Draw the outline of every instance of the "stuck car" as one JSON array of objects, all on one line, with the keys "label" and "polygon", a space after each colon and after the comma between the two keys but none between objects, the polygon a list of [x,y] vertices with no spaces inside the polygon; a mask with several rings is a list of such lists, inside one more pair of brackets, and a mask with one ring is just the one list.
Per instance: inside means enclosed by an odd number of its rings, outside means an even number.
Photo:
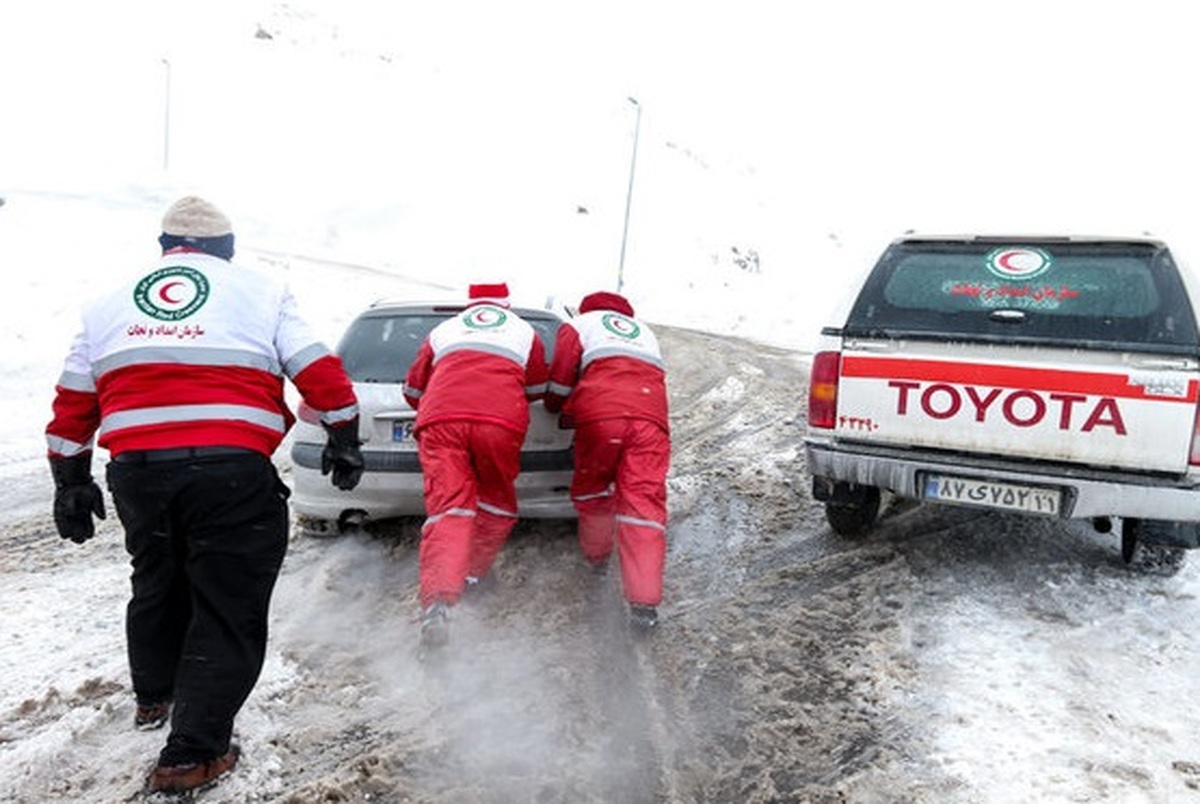
[{"label": "stuck car", "polygon": [[[336,350],[353,382],[360,408],[360,432],[365,469],[361,482],[352,492],[338,491],[320,473],[321,453],[327,439],[317,420],[302,405],[290,452],[293,465],[293,507],[300,530],[314,534],[334,534],[378,520],[425,515],[422,474],[413,429],[416,413],[404,400],[402,389],[407,371],[426,335],[434,326],[464,310],[465,302],[396,302],[376,302],[349,325]],[[572,430],[560,428],[559,419],[538,401],[530,404],[530,424],[521,455],[521,472],[516,483],[519,516],[530,518],[572,518],[577,516],[568,494],[573,469]],[[512,309],[532,325],[543,341],[548,360],[552,355],[558,328],[566,314],[557,310],[517,306]]]},{"label": "stuck car", "polygon": [[823,502],[829,525],[841,535],[861,534],[875,523],[882,492],[930,503],[975,506],[1036,516],[1089,520],[1101,531],[1118,530],[1125,562],[1172,571],[1182,565],[1184,551],[1200,546],[1200,330],[1196,318],[1197,286],[1163,242],[1149,238],[1058,237],[912,236],[892,241],[837,318],[822,330],[811,368],[805,449],[814,498]]}]

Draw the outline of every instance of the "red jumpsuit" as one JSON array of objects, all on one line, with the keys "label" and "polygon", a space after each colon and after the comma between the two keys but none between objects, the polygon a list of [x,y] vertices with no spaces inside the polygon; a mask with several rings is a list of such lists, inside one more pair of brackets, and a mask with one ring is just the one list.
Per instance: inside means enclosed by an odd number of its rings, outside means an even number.
[{"label": "red jumpsuit", "polygon": [[605,563],[616,545],[625,597],[633,605],[656,606],[661,602],[666,546],[666,483],[670,452],[668,404],[664,365],[656,338],[649,327],[633,318],[628,302],[616,294],[602,293],[585,297],[581,314],[559,328],[545,404],[552,411],[560,410],[575,423],[575,470],[570,495],[579,514],[579,544],[586,559],[597,565]]},{"label": "red jumpsuit", "polygon": [[415,429],[423,475],[426,513],[419,550],[420,601],[423,608],[437,602],[455,604],[462,593],[468,576],[486,576],[517,520],[515,481],[519,472],[520,452],[529,423],[529,402],[542,398],[548,376],[544,347],[532,326],[504,306],[477,302],[455,317],[438,325],[423,342],[405,380],[404,397],[418,412]]}]

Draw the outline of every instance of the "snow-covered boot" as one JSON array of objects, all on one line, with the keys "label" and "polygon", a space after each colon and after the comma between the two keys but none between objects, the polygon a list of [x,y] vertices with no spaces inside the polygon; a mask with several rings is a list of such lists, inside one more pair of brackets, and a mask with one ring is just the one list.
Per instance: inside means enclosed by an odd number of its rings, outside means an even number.
[{"label": "snow-covered boot", "polygon": [[420,644],[423,649],[435,649],[443,646],[449,642],[449,606],[442,602],[436,602],[426,607],[421,618],[420,635]]}]

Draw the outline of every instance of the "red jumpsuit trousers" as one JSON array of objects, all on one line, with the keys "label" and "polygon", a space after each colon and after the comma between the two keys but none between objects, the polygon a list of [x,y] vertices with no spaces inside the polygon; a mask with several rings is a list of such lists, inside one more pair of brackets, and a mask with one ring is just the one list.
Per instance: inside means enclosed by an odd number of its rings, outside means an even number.
[{"label": "red jumpsuit trousers", "polygon": [[587,560],[598,565],[608,559],[616,545],[625,597],[630,604],[656,606],[661,603],[666,547],[665,531],[667,508],[666,479],[669,467],[670,449],[669,435],[662,427],[648,420],[616,418],[578,424],[575,435],[575,469],[571,490],[572,501],[579,514],[579,536],[581,551]]},{"label": "red jumpsuit trousers", "polygon": [[438,601],[453,604],[461,597],[468,576],[483,578],[489,571],[517,521],[517,504],[514,484],[520,469],[520,453],[524,435],[496,424],[468,421],[437,422],[422,428],[418,438],[419,454],[424,476],[424,493],[427,518],[423,526],[419,552],[420,603],[424,607]]}]

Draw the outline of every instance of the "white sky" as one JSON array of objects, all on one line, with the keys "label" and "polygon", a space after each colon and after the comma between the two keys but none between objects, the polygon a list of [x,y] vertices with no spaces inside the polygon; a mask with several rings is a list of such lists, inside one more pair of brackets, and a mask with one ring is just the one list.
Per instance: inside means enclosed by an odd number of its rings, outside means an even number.
[{"label": "white sky", "polygon": [[[1189,247],[1197,211],[1190,189],[1200,184],[1191,89],[1200,66],[1186,4],[1156,0],[1135,5],[1076,2],[861,2],[812,4],[683,2],[380,3],[356,0],[181,2],[48,0],[0,10],[0,109],[0,186],[36,186],[52,175],[75,185],[99,176],[124,182],[156,180],[163,170],[167,65],[170,73],[170,177],[202,188],[234,209],[289,222],[309,239],[378,262],[403,258],[439,270],[463,270],[581,274],[594,285],[616,273],[634,124],[633,95],[643,109],[626,267],[629,282],[684,262],[724,260],[731,246],[755,247],[771,276],[821,291],[905,230],[954,231],[1152,232]],[[254,39],[259,24],[276,38]]]}]

